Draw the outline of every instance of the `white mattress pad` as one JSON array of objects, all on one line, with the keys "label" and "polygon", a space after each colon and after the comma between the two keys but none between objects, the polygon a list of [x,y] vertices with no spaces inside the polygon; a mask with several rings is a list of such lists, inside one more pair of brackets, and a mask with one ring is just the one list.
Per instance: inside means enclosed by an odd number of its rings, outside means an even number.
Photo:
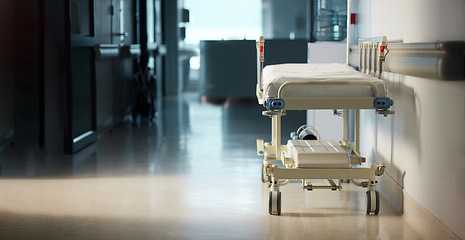
[{"label": "white mattress pad", "polygon": [[[263,85],[264,99],[273,98],[277,98],[279,89],[281,85],[287,82],[309,82],[313,81],[318,82],[341,81],[347,82],[366,81],[374,83],[378,88],[380,97],[387,97],[387,87],[383,81],[370,75],[359,72],[346,64],[335,64],[282,64],[266,66],[263,71]],[[373,90],[370,86],[350,85],[341,86],[335,85],[292,85],[286,87],[283,91],[283,98],[322,98],[327,97],[331,98],[344,97],[373,97]]]}]

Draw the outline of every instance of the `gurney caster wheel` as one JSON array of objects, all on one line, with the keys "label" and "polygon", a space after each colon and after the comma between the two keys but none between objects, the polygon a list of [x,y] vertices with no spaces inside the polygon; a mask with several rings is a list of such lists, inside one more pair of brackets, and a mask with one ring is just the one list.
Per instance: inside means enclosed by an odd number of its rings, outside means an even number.
[{"label": "gurney caster wheel", "polygon": [[367,209],[366,212],[369,216],[370,213],[374,213],[376,216],[379,212],[380,205],[380,201],[379,192],[377,191],[367,191],[366,194],[366,205]]},{"label": "gurney caster wheel", "polygon": [[277,191],[270,191],[269,196],[269,214],[272,215],[280,215],[281,213],[281,192]]}]

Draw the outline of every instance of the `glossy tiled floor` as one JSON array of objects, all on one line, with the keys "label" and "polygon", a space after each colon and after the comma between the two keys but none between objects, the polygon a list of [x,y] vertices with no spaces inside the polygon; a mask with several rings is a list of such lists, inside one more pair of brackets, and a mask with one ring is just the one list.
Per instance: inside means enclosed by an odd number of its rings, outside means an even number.
[{"label": "glossy tiled floor", "polygon": [[[382,199],[380,216],[368,216],[364,214],[365,190],[346,183],[342,192],[323,191],[302,192],[298,182],[282,188],[282,216],[268,216],[268,189],[260,180],[261,159],[255,154],[255,138],[270,138],[270,120],[260,115],[260,108],[255,104],[232,104],[228,106],[221,106],[199,103],[195,96],[186,95],[182,100],[169,100],[155,123],[143,122],[127,124],[99,137],[98,143],[72,156],[48,154],[41,150],[17,146],[0,152],[3,163],[0,181],[0,239],[270,239],[419,239],[419,235]],[[299,115],[290,113],[282,121],[292,127],[284,126],[283,135],[305,122],[304,113]]]}]

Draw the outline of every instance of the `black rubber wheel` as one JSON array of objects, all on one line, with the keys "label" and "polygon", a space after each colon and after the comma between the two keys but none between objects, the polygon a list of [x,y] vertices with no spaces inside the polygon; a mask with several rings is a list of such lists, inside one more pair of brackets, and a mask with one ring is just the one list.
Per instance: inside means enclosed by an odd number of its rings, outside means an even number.
[{"label": "black rubber wheel", "polygon": [[273,215],[272,210],[272,193],[270,190],[269,195],[269,214],[272,215]]},{"label": "black rubber wheel", "polygon": [[372,201],[370,191],[367,191],[366,194],[366,201],[367,208],[366,212],[367,214],[374,213],[376,216],[379,212],[380,206],[380,201],[379,192],[377,191],[375,191],[375,198],[374,203],[376,204],[375,206],[375,210],[373,213],[371,210],[372,204],[371,206],[373,199]]},{"label": "black rubber wheel", "polygon": [[367,191],[366,194],[366,214],[369,215],[371,211],[371,195],[369,191]]},{"label": "black rubber wheel", "polygon": [[281,213],[281,192],[277,192],[277,206],[277,211],[275,214],[272,209],[273,200],[273,191],[270,191],[269,196],[269,214],[272,215],[280,215]]}]

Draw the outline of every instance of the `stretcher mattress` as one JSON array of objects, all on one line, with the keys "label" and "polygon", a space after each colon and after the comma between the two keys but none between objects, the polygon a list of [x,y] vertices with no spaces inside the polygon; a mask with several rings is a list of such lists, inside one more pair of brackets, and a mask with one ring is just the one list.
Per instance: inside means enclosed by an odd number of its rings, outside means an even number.
[{"label": "stretcher mattress", "polygon": [[291,154],[297,167],[306,168],[351,168],[349,154],[341,147],[333,141],[307,140],[289,140],[287,146],[288,150]]},{"label": "stretcher mattress", "polygon": [[[263,71],[263,90],[265,99],[278,97],[278,90],[283,83],[291,81],[304,82],[312,81],[319,82],[342,81],[346,82],[367,81],[373,82],[378,88],[380,97],[387,97],[387,89],[383,81],[370,75],[359,72],[345,64],[279,64],[266,66]],[[317,85],[292,85],[286,87],[283,91],[282,97],[287,98],[322,98],[353,97],[373,97],[373,89],[369,86],[357,86]]]}]

